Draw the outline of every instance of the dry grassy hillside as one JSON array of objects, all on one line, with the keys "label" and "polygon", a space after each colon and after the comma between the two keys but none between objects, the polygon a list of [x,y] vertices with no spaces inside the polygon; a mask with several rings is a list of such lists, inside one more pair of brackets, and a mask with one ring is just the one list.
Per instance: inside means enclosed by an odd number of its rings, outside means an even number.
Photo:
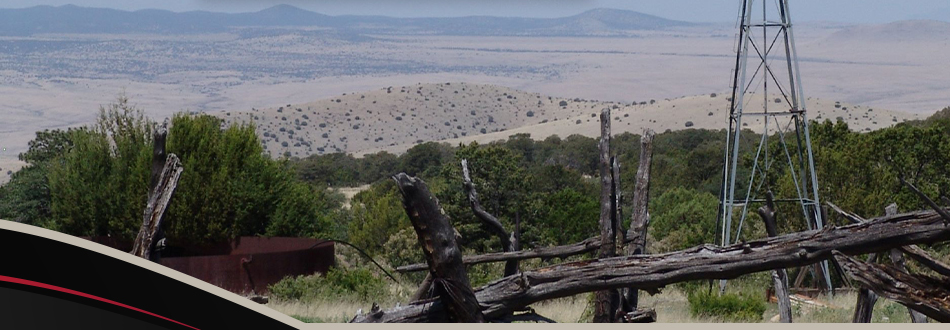
[{"label": "dry grassy hillside", "polygon": [[[660,131],[693,128],[724,129],[730,101],[726,96],[713,94],[658,100],[646,100],[632,104],[627,104],[552,97],[499,86],[462,83],[445,83],[388,87],[369,92],[348,94],[304,104],[290,104],[270,109],[255,109],[249,112],[227,112],[218,114],[230,122],[253,120],[256,124],[267,149],[273,156],[289,155],[302,157],[312,154],[344,152],[360,155],[384,150],[399,153],[422,141],[443,141],[454,144],[475,141],[482,143],[503,139],[513,134],[526,133],[539,140],[554,135],[564,137],[574,134],[599,136],[598,113],[605,107],[613,108],[613,133],[631,132],[640,133],[645,127]],[[834,120],[840,117],[856,131],[868,131],[885,127],[907,120],[920,119],[920,115],[810,98],[806,104],[809,110],[809,118]],[[764,131],[763,117],[748,117],[743,127],[759,132]],[[776,96],[769,96],[768,101],[771,112],[789,108]],[[764,101],[759,95],[747,98],[747,109],[761,109]],[[773,120],[768,129],[774,132],[778,127]],[[790,123],[782,119],[778,124],[784,128]]]},{"label": "dry grassy hillside", "polygon": [[581,115],[602,107],[605,103],[576,99],[555,98],[498,86],[461,83],[443,83],[388,87],[369,92],[348,94],[304,104],[290,104],[268,109],[254,109],[249,112],[226,112],[217,114],[230,122],[253,120],[269,152],[276,156],[289,152],[294,156],[340,152],[358,152],[364,150],[403,146],[424,142],[468,137],[561,120]]}]

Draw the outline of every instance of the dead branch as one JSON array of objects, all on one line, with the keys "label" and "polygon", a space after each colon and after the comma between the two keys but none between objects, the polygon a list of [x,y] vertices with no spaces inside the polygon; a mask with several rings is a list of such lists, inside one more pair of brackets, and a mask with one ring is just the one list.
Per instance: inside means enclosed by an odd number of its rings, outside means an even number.
[{"label": "dead branch", "polygon": [[931,256],[921,248],[915,245],[910,245],[899,248],[900,250],[919,263],[924,266],[944,276],[950,277],[950,266]]},{"label": "dead branch", "polygon": [[[931,256],[921,248],[915,245],[908,245],[897,248],[922,265],[942,275],[950,277],[950,266]],[[858,223],[865,222],[866,220],[855,214],[843,210],[835,204],[829,202],[828,205],[832,207],[835,211],[844,216],[853,223]]]},{"label": "dead branch", "polygon": [[917,195],[922,199],[934,210],[938,213],[944,218],[946,222],[950,223],[950,213],[949,213],[938,205],[931,199],[927,195],[923,193],[912,184],[904,180],[904,177],[899,177],[900,181],[910,189]]},{"label": "dead branch", "polygon": [[[468,167],[468,163],[467,159],[462,159],[461,164],[463,172],[463,188],[467,195],[472,210],[478,219],[488,227],[490,232],[497,236],[502,246],[504,252],[510,252],[515,251],[513,233],[509,236],[502,224],[498,219],[489,213],[481,206],[475,186],[471,179]],[[507,260],[504,272],[505,276],[512,275],[518,272],[518,268],[519,264],[518,260]]]},{"label": "dead branch", "polygon": [[950,322],[950,298],[950,279],[937,279],[922,275],[914,275],[901,271],[894,267],[884,266],[861,262],[835,250],[833,253],[836,260],[849,276],[881,296],[898,302],[912,309],[941,322]]},{"label": "dead branch", "polygon": [[[945,226],[941,216],[932,211],[920,211],[892,216],[884,216],[867,222],[840,227],[829,226],[822,230],[800,232],[723,247],[706,245],[680,251],[657,255],[628,256],[566,263],[525,272],[497,280],[477,290],[476,296],[486,319],[492,319],[540,301],[600,290],[608,290],[626,287],[653,288],[690,280],[734,278],[741,275],[780,268],[798,267],[813,264],[831,257],[834,249],[852,255],[884,251],[900,246],[941,241],[950,239],[950,226]],[[436,320],[432,314],[441,314],[444,307],[440,301],[425,301],[385,311],[378,316],[359,315],[354,322],[423,322]]]},{"label": "dead branch", "polygon": [[432,276],[432,284],[439,299],[445,305],[449,321],[466,322],[483,322],[484,319],[475,296],[470,286],[466,270],[462,262],[461,251],[456,241],[457,233],[434,196],[429,191],[423,180],[400,173],[393,177],[402,196],[403,205],[416,232]]},{"label": "dead branch", "polygon": [[[588,238],[581,242],[568,245],[510,252],[500,253],[493,253],[471,256],[463,256],[463,264],[469,265],[492,262],[498,262],[512,260],[521,260],[539,258],[543,259],[556,258],[564,258],[597,250],[601,244],[601,240],[599,236]],[[427,265],[422,263],[398,267],[395,271],[404,273],[427,270]]]},{"label": "dead branch", "polygon": [[431,272],[426,274],[426,276],[422,282],[419,287],[410,298],[410,302],[431,298],[431,290],[433,279]]}]

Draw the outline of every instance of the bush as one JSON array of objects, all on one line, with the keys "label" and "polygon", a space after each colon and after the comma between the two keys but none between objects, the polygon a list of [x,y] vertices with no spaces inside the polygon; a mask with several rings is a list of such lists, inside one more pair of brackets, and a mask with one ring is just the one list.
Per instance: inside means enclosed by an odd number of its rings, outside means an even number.
[{"label": "bush", "polygon": [[385,282],[367,269],[359,269],[347,270],[339,268],[332,268],[323,276],[318,274],[306,276],[288,277],[268,287],[273,298],[284,300],[313,300],[319,298],[348,298],[362,301],[371,300],[377,300],[387,292]]},{"label": "bush", "polygon": [[738,295],[729,293],[721,295],[704,292],[696,292],[688,295],[688,300],[690,307],[690,313],[694,316],[719,317],[725,321],[734,322],[756,322],[761,320],[762,316],[766,309],[766,304],[760,299],[744,295]]}]

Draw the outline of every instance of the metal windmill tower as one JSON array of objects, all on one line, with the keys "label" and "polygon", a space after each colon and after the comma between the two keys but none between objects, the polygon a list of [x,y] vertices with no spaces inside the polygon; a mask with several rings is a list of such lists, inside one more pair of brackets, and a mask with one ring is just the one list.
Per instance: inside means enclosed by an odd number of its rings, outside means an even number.
[{"label": "metal windmill tower", "polygon": [[[742,0],[738,43],[726,145],[722,187],[720,193],[719,225],[721,229],[720,244],[727,245],[739,242],[750,205],[764,203],[771,189],[763,186],[776,162],[787,163],[796,191],[794,196],[777,196],[775,201],[789,204],[788,213],[801,211],[809,229],[822,229],[824,225],[818,194],[818,181],[815,172],[806,108],[789,10],[788,0]],[[742,128],[755,128],[763,134],[755,150],[740,150]],[[816,267],[817,278],[822,278],[826,289],[832,289],[826,260]],[[769,157],[769,137],[780,140],[781,157]],[[751,167],[739,166],[742,151],[755,151]],[[719,289],[724,290],[726,281],[721,281]]]}]

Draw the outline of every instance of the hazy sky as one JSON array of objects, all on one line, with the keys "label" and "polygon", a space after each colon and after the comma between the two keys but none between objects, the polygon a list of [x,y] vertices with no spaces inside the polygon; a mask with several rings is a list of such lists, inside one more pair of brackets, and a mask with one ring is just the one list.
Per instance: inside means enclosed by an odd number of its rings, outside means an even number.
[{"label": "hazy sky", "polygon": [[[129,10],[153,8],[177,11],[202,10],[229,12],[255,11],[283,3],[330,15],[356,14],[361,15],[379,15],[409,17],[481,15],[539,17],[559,17],[573,15],[592,8],[602,7],[634,10],[673,19],[701,22],[727,22],[735,19],[741,0],[476,0],[165,0],[161,1],[147,0],[3,0],[0,7],[19,8],[37,5],[57,5],[72,4],[91,7],[105,7]],[[816,20],[878,23],[913,18],[939,18],[950,21],[950,0],[790,0],[792,19],[806,21]]]}]

